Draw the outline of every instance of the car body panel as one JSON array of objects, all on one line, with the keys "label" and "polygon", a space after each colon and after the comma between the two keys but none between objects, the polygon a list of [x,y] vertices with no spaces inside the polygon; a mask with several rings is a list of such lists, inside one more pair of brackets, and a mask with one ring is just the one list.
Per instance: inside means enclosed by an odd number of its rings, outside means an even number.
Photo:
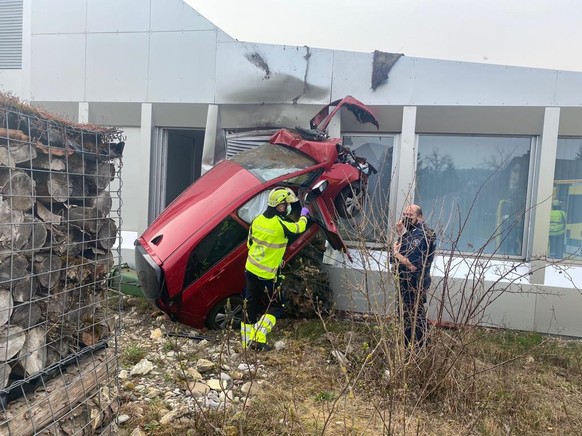
[{"label": "car body panel", "polygon": [[[184,290],[179,300],[171,308],[177,321],[190,325],[195,319],[200,321],[194,324],[197,328],[203,326],[209,309],[226,297],[239,294],[245,285],[244,273],[232,275],[232,271],[244,271],[247,253],[246,241],[237,247],[196,281]],[[197,300],[201,304],[196,304]]]},{"label": "car body panel", "polygon": [[291,131],[287,129],[281,129],[270,138],[269,142],[273,144],[282,144],[296,149],[310,156],[320,163],[331,165],[337,157],[337,143],[341,142],[340,139],[331,139],[324,142],[315,142],[307,141],[297,132]]},{"label": "car body panel", "polygon": [[[325,131],[336,113],[343,107],[347,109],[362,123],[372,123],[379,130],[379,124],[376,115],[367,107],[361,102],[351,96],[347,96],[342,99],[334,101],[320,110],[310,121],[310,128]],[[332,107],[336,107],[331,112],[328,110]]]}]

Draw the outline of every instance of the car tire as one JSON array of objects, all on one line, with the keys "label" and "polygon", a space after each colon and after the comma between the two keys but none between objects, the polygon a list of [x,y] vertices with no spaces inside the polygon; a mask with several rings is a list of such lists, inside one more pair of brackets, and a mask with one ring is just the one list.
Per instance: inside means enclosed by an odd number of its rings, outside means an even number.
[{"label": "car tire", "polygon": [[359,183],[354,183],[343,188],[334,200],[334,205],[340,218],[348,219],[356,217],[361,211],[363,207],[363,193]]},{"label": "car tire", "polygon": [[238,329],[242,320],[243,308],[243,298],[239,295],[233,295],[226,298],[215,305],[209,312],[206,318],[206,326],[210,329],[217,330],[229,328]]}]

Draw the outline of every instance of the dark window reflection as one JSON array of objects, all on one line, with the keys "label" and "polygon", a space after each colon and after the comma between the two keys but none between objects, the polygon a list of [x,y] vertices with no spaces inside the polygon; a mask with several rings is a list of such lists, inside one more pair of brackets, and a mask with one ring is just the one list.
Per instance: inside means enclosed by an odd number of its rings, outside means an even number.
[{"label": "dark window reflection", "polygon": [[531,137],[501,137],[421,135],[419,139],[417,171],[417,192],[414,201],[422,206],[427,222],[439,232],[440,246],[445,249],[453,249],[463,252],[522,256],[524,249],[523,244],[531,144]]},{"label": "dark window reflection", "polygon": [[548,256],[555,259],[570,258],[582,258],[582,138],[561,138],[558,140],[557,155],[555,166],[554,183],[550,221],[548,249]]},{"label": "dark window reflection", "polygon": [[393,148],[394,138],[390,136],[357,136],[345,135],[343,139],[343,145],[351,149],[357,156],[366,158],[369,163],[374,166],[379,173],[369,176],[366,199],[364,201],[364,208],[359,214],[352,218],[339,220],[340,233],[345,240],[359,240],[364,239],[370,242],[386,242],[390,227],[388,217],[389,211],[388,207],[392,175]]}]

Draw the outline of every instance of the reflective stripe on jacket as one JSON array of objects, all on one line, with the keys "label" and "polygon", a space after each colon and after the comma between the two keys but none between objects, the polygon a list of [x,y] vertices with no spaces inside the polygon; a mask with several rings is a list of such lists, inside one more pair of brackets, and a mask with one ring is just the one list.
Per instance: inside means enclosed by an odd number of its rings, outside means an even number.
[{"label": "reflective stripe on jacket", "polygon": [[279,216],[268,218],[261,214],[252,223],[249,232],[247,244],[249,250],[246,264],[245,266],[246,270],[263,279],[274,279],[284,256],[288,241],[284,228],[285,227],[288,232],[297,234],[305,231],[307,220],[305,217],[301,217],[297,223],[282,220]]}]

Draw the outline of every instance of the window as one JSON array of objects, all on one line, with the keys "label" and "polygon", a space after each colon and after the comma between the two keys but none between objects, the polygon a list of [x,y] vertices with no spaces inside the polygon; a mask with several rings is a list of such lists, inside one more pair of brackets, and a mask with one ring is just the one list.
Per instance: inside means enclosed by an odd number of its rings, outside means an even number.
[{"label": "window", "polygon": [[447,136],[435,135],[420,135],[419,140],[416,178],[417,188],[415,202],[421,206],[427,223],[438,232],[440,248],[453,249],[462,252],[522,256],[524,252],[524,230],[527,205],[527,197],[532,138],[527,137]]},{"label": "window", "polygon": [[240,244],[246,241],[248,230],[231,217],[227,217],[202,240],[193,250],[189,258],[185,273],[184,288],[200,277]]},{"label": "window", "polygon": [[552,209],[550,217],[549,242],[549,256],[554,259],[571,258],[582,258],[582,138],[559,138],[558,143],[554,179],[554,186],[552,200]]},{"label": "window", "polygon": [[271,190],[267,190],[262,192],[245,203],[244,205],[240,207],[237,214],[243,220],[250,225],[255,218],[266,210],[267,206],[267,202],[270,191]]},{"label": "window", "polygon": [[[287,174],[308,168],[318,163],[310,157],[294,149],[289,148],[279,145],[267,143],[253,149],[242,152],[234,156],[232,160],[248,170],[263,182],[266,182]],[[287,181],[299,185],[304,183],[314,174],[308,173]]]},{"label": "window", "polygon": [[339,223],[340,233],[345,239],[357,240],[362,237],[371,242],[378,242],[385,241],[389,227],[388,214],[388,205],[392,175],[392,167],[394,136],[365,136],[345,135],[343,139],[343,145],[351,149],[356,156],[365,158],[378,172],[369,176],[367,192],[364,209],[357,215],[352,218],[341,218]]},{"label": "window", "polygon": [[22,38],[23,16],[23,0],[0,0],[0,69],[22,69]]},{"label": "window", "polygon": [[[267,202],[271,188],[260,193],[248,201],[239,208],[237,212],[238,217],[250,225],[255,218],[266,210],[267,206]],[[301,206],[302,208],[301,202],[296,202],[291,205],[292,207],[291,213],[282,219],[293,222],[297,222],[300,216]],[[307,227],[308,229],[313,223],[313,218],[318,222],[322,222],[321,215],[316,205],[312,203],[311,210],[312,214],[311,215],[312,220],[308,220]],[[288,237],[288,245],[292,244],[295,240],[299,238],[301,234],[290,234]],[[287,185],[287,181],[281,185],[283,186]]]}]

